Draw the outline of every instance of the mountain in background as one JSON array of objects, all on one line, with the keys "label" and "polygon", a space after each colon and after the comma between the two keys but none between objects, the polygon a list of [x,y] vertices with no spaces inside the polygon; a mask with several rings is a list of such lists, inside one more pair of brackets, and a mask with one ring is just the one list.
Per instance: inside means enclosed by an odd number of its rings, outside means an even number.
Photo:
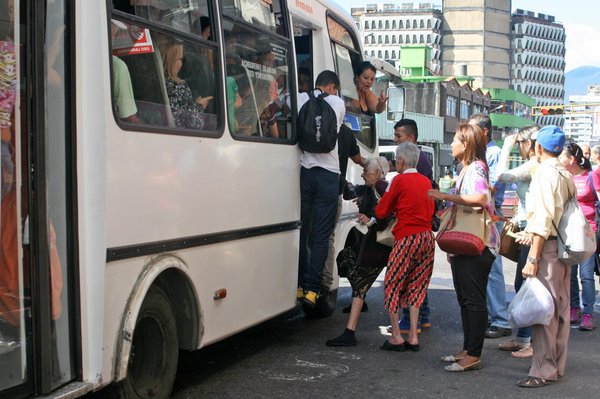
[{"label": "mountain in background", "polygon": [[587,94],[587,86],[594,84],[600,84],[600,67],[588,66],[582,66],[565,73],[565,102],[568,102],[569,95],[583,95]]}]

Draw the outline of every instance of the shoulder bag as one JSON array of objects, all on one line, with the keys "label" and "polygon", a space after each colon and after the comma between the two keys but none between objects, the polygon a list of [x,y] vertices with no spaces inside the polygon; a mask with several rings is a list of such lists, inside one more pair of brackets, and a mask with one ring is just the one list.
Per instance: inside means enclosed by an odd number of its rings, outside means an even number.
[{"label": "shoulder bag", "polygon": [[480,256],[485,250],[492,218],[485,208],[476,208],[465,206],[460,206],[455,204],[443,212],[440,228],[436,238],[439,248],[443,251],[453,255],[476,256]]},{"label": "shoulder bag", "polygon": [[[578,264],[587,259],[596,251],[596,239],[593,231],[587,220],[583,214],[577,201],[576,195],[569,193],[569,197],[564,206],[563,213],[559,221],[558,227],[552,222],[558,236],[558,258],[569,265]],[[563,178],[567,178],[558,171]]]},{"label": "shoulder bag", "polygon": [[[443,211],[439,230],[436,237],[437,244],[442,251],[455,255],[474,256],[480,256],[485,249],[493,219],[485,208],[477,207],[471,207],[454,204],[451,207]],[[459,194],[462,186],[462,178],[458,190]]]},{"label": "shoulder bag", "polygon": [[392,231],[396,224],[397,218],[393,217],[393,219],[389,221],[386,228],[381,231],[377,231],[376,236],[376,241],[380,244],[390,247],[393,247],[395,239]]},{"label": "shoulder bag", "polygon": [[[387,219],[388,222],[386,227],[382,230],[376,232],[376,241],[380,244],[393,248],[395,239],[392,231],[396,224],[397,220],[394,213],[392,216]],[[381,197],[375,187],[373,187],[374,194],[378,202]]]},{"label": "shoulder bag", "polygon": [[512,220],[505,221],[500,237],[500,241],[499,254],[508,259],[514,262],[518,262],[520,251],[520,244],[517,243],[515,237],[511,234],[515,234],[520,231],[516,218],[510,219]]}]

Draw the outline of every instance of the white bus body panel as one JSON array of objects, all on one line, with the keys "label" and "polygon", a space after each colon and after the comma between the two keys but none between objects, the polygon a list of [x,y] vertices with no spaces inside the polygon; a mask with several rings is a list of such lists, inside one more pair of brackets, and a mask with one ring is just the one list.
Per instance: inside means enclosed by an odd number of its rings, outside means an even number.
[{"label": "white bus body panel", "polygon": [[104,2],[84,2],[75,7],[76,51],[76,69],[77,151],[77,172],[79,244],[78,242],[81,309],[80,319],[81,329],[81,344],[83,380],[96,383],[110,380],[110,373],[103,373],[103,364],[106,365],[104,342],[108,331],[115,332],[105,324],[106,262],[106,158],[107,152],[106,135],[106,121],[112,119],[109,76],[106,71],[108,46],[107,39],[106,6]]},{"label": "white bus body panel", "polygon": [[[76,55],[78,206],[83,380],[99,385],[110,383],[115,375],[115,366],[125,359],[116,359],[117,349],[124,339],[123,320],[135,319],[142,300],[133,301],[138,308],[126,310],[129,299],[137,295],[142,299],[145,292],[135,292],[136,286],[147,290],[148,284],[139,282],[145,268],[153,260],[151,255],[106,263],[107,249],[111,248],[296,221],[300,220],[299,153],[296,146],[234,140],[226,128],[221,138],[197,137],[123,130],[116,124],[111,106],[109,38],[105,2],[80,2],[76,8]],[[299,244],[299,229],[180,250],[173,253],[184,263],[198,302],[203,333],[197,347],[215,342],[283,312],[295,306]],[[312,14],[298,7],[300,1],[289,0],[289,8],[294,16],[307,20],[313,28],[315,72],[334,68],[325,14],[327,7],[317,1],[304,1],[312,10]],[[348,225],[337,228],[336,252],[342,249],[349,229]],[[213,300],[214,290],[227,289],[227,298],[220,300]],[[359,183],[360,169],[349,164],[354,183]],[[356,205],[346,201],[343,212],[356,214]],[[348,25],[355,29],[352,20],[338,7]],[[334,289],[339,281],[334,277]]]}]

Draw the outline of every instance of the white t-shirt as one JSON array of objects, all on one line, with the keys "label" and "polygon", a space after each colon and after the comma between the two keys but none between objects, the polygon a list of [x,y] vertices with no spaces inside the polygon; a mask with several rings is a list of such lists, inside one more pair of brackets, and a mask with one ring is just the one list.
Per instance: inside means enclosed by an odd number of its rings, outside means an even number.
[{"label": "white t-shirt", "polygon": [[[301,152],[300,161],[302,166],[308,169],[315,167],[320,167],[337,174],[340,173],[337,143],[334,149],[328,153],[311,153],[303,151]],[[325,101],[329,103],[336,114],[338,133],[345,116],[345,105],[343,101],[340,97],[333,95],[329,95],[325,97]],[[298,97],[298,104],[299,110],[309,99],[309,95],[306,93],[300,93]],[[315,96],[320,95],[322,91],[316,88],[313,92]]]}]

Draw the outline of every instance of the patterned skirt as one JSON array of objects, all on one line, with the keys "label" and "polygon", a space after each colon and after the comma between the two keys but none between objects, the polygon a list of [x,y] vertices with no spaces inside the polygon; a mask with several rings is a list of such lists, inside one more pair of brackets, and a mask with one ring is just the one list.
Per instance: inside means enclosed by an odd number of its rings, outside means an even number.
[{"label": "patterned skirt", "polygon": [[421,307],[432,275],[434,261],[435,245],[433,231],[427,231],[405,237],[395,242],[388,262],[384,285],[385,289],[385,296],[384,305],[388,312],[398,312],[400,307],[405,308],[409,306]]},{"label": "patterned skirt", "polygon": [[391,248],[377,243],[376,238],[376,230],[370,227],[369,230],[363,238],[357,262],[348,275],[348,279],[352,288],[352,297],[365,298],[368,291],[379,275],[386,266],[391,250]]}]

